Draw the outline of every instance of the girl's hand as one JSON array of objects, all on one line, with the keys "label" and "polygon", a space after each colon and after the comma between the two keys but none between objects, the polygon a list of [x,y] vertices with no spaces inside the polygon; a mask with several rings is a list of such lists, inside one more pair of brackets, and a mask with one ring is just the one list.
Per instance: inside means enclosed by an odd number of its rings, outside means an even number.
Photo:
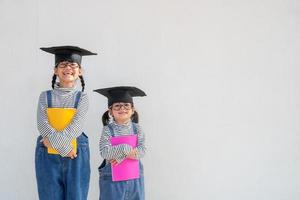
[{"label": "girl's hand", "polygon": [[117,165],[119,163],[114,159],[108,161],[113,165]]},{"label": "girl's hand", "polygon": [[[44,146],[48,148],[53,148],[50,143],[48,138],[46,136],[45,139],[44,137],[42,141],[44,145]],[[68,157],[72,159],[76,158],[77,156],[77,155],[73,149],[67,154],[66,158],[67,157]]]},{"label": "girl's hand", "polygon": [[135,148],[131,150],[127,156],[127,158],[132,159],[137,159],[138,152],[137,148]]},{"label": "girl's hand", "polygon": [[48,148],[52,148],[52,147],[50,143],[48,137],[44,137],[46,138],[43,138],[42,143],[43,141],[44,146]]},{"label": "girl's hand", "polygon": [[74,150],[73,148],[67,155],[67,157],[71,158],[72,159],[76,158],[77,156],[77,155]]}]

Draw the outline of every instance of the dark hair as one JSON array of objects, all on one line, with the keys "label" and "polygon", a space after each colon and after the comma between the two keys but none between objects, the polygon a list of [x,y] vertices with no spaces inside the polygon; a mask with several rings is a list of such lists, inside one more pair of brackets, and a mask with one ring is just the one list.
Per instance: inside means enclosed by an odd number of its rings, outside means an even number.
[{"label": "dark hair", "polygon": [[85,87],[85,83],[84,79],[82,75],[79,76],[81,82],[82,90],[83,93]]},{"label": "dark hair", "polygon": [[102,116],[102,122],[104,126],[108,125],[109,121],[109,113],[108,115],[109,111],[108,110],[105,112],[104,113]]},{"label": "dark hair", "polygon": [[57,76],[54,74],[52,78],[52,89],[54,89],[54,84],[55,86]]},{"label": "dark hair", "polygon": [[[104,126],[108,125],[109,121],[109,110],[107,110],[102,116],[102,120],[103,126]],[[136,109],[131,117],[131,121],[135,123],[138,123],[139,119],[138,112],[137,113]]]},{"label": "dark hair", "polygon": [[[84,79],[82,75],[80,75],[79,78],[81,82],[82,90],[83,93],[85,87],[85,83]],[[52,89],[54,89],[54,86],[56,82],[57,75],[54,74],[52,78]],[[56,69],[58,65],[56,65],[55,67]]]}]

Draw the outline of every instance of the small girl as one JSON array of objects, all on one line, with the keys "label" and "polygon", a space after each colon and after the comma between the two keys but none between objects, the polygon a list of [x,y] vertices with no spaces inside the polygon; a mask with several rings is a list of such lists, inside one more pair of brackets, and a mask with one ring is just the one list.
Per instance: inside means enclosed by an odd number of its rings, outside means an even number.
[{"label": "small girl", "polygon": [[[91,55],[97,55],[82,48],[71,46],[57,46],[59,47],[41,48],[41,50],[55,55],[55,61],[54,74],[52,80],[52,90],[45,91],[40,94],[37,113],[37,124],[40,135],[37,140],[35,159],[36,176],[39,196],[39,200],[86,200],[88,192],[90,175],[89,151],[88,138],[83,132],[83,123],[85,119],[88,108],[88,99],[86,93],[83,93],[85,84],[82,76],[81,65],[82,56]],[[82,92],[75,89],[77,78],[81,79]],[[59,82],[55,82],[58,76]]]},{"label": "small girl", "polygon": [[100,93],[108,98],[108,110],[103,114],[102,119],[103,125],[104,125],[100,141],[100,153],[104,160],[99,168],[100,178],[99,182],[100,190],[100,200],[145,200],[143,167],[140,160],[145,154],[145,136],[138,123],[138,114],[134,106],[132,97],[137,96],[146,96],[146,94],[141,90],[135,87],[131,87],[119,86],[121,87],[116,87],[100,89],[93,91]]}]

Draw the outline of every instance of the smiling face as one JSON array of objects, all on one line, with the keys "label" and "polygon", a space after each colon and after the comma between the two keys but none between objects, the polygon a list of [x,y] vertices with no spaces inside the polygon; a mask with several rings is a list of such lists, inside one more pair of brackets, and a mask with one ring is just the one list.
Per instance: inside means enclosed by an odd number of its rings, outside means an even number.
[{"label": "smiling face", "polygon": [[62,87],[74,87],[76,81],[81,74],[81,70],[80,66],[76,63],[69,62],[67,61],[62,61],[64,62],[60,62],[57,67],[55,67],[54,72],[59,78],[61,88]]},{"label": "smiling face", "polygon": [[118,102],[120,103],[115,103],[110,107],[109,111],[110,113],[113,117],[116,122],[116,123],[120,124],[124,124],[130,121],[131,119],[131,117],[134,113],[134,108],[131,103],[126,103]]}]

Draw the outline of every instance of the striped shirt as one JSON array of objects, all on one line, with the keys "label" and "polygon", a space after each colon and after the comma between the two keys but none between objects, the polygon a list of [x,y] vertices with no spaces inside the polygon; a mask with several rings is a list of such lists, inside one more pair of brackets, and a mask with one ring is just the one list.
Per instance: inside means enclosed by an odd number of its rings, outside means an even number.
[{"label": "striped shirt", "polygon": [[[102,133],[99,144],[100,150],[100,155],[105,159],[109,160],[114,159],[119,163],[123,161],[132,149],[131,145],[126,144],[122,144],[114,146],[111,145],[110,141],[110,137],[112,137],[112,134],[109,129],[108,126],[104,126],[102,132]],[[112,122],[111,125],[114,131],[114,135],[117,136],[132,135],[133,133],[134,135],[132,122],[131,121],[126,124],[120,125],[115,122]],[[146,149],[145,144],[145,135],[141,128],[139,124],[135,124],[137,128],[138,143],[137,148],[138,151],[137,158],[138,159],[142,158],[145,154]]]},{"label": "striped shirt", "polygon": [[[46,110],[48,106],[47,105],[47,97],[46,90],[40,94],[38,105],[37,114],[37,126],[40,134],[43,138],[48,137],[50,143],[53,148],[57,150],[60,155],[64,157],[72,150],[71,141],[74,138],[76,138],[82,134],[83,130],[83,122],[85,121],[86,115],[88,108],[88,98],[86,93],[82,93],[77,109],[76,113],[73,119],[69,125],[62,131],[56,131],[49,123]],[[74,108],[75,101],[76,95],[79,92],[73,88],[61,88],[56,85],[53,91],[51,91],[52,95],[52,108]]]}]

